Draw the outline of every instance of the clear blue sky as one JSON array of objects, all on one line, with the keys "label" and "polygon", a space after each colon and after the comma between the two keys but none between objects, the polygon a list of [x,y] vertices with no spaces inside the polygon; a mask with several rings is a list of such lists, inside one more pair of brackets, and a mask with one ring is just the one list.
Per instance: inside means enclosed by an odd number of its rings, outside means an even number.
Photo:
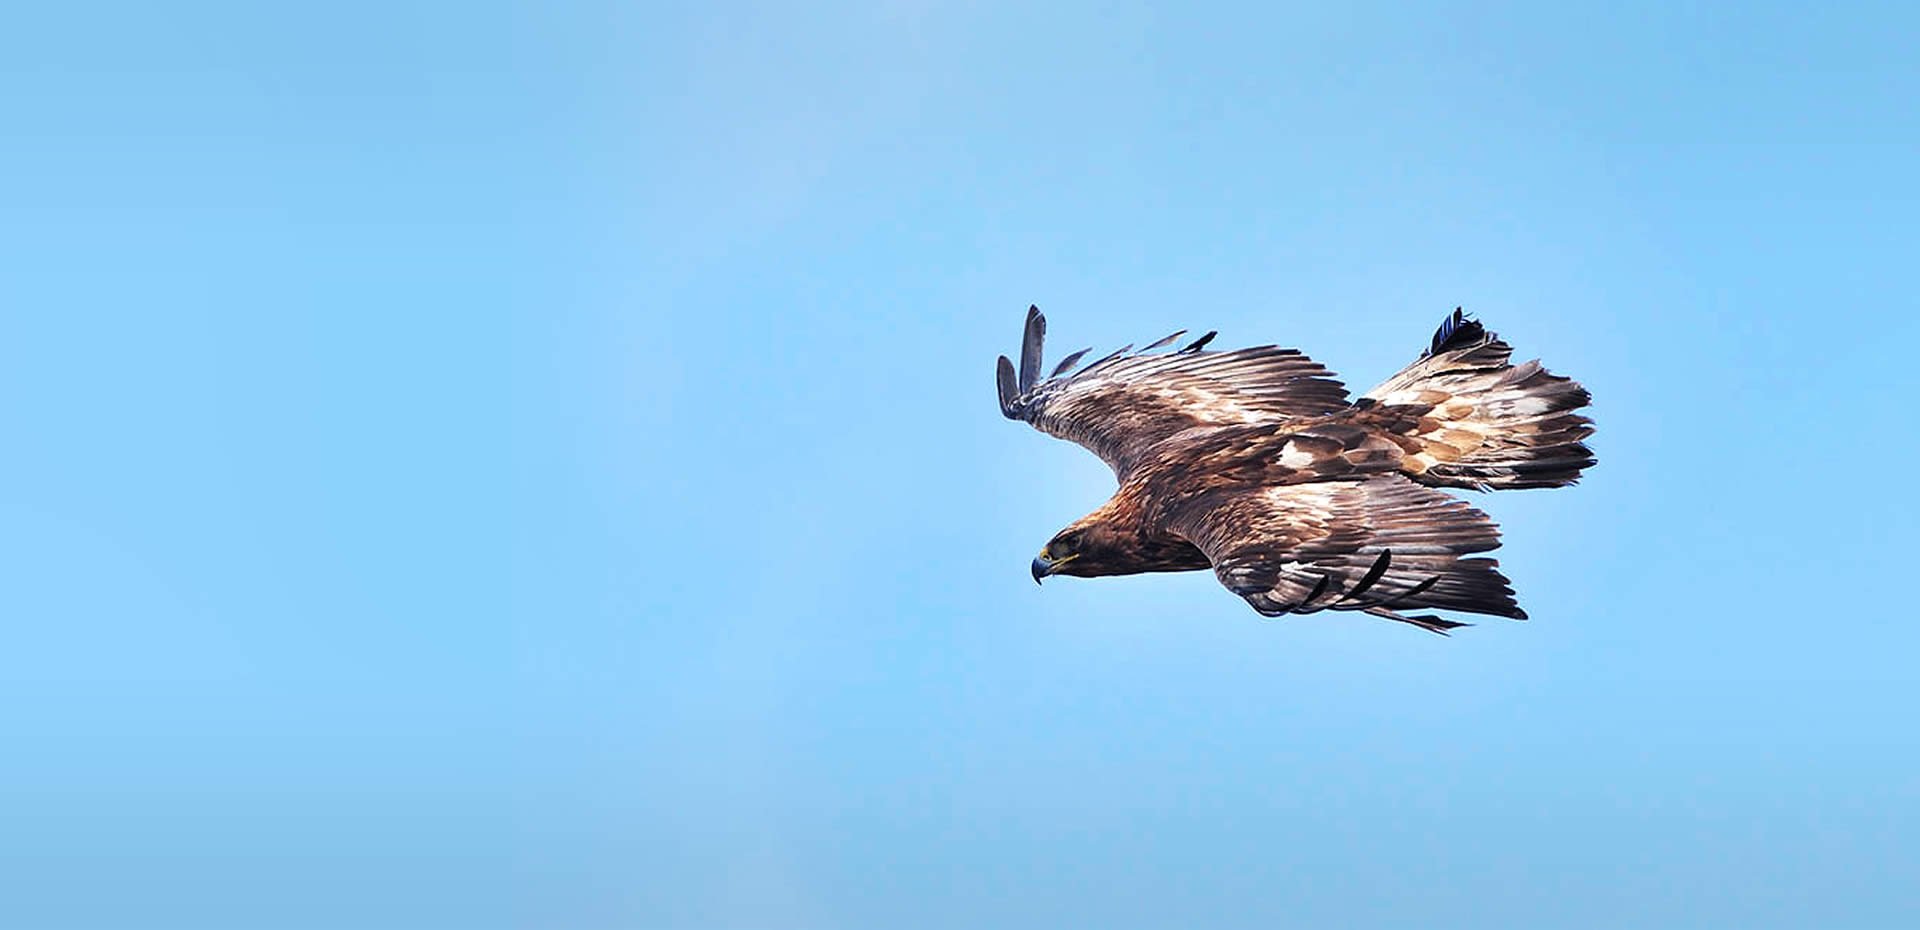
[{"label": "clear blue sky", "polygon": [[[853,6],[186,3],[22,7],[0,37],[0,630],[0,926],[58,928],[1570,927],[1897,927],[1920,923],[1920,619],[1913,615],[1916,294],[1920,72],[1912,7],[1670,4],[1402,6],[872,3]],[[1534,621],[1485,623],[1450,639],[1344,614],[1266,623],[1204,574],[1032,584],[1026,561],[1054,531],[1107,496],[1111,477],[1089,454],[999,418],[990,375],[1031,301],[1049,312],[1061,350],[1218,328],[1221,345],[1295,344],[1364,388],[1407,361],[1455,304],[1594,391],[1599,465],[1579,489],[1478,497],[1507,530],[1502,559]]]}]

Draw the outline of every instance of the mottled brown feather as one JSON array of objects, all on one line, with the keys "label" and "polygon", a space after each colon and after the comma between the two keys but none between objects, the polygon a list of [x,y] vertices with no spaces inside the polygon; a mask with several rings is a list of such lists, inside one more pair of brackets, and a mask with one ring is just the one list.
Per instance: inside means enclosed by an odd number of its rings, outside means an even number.
[{"label": "mottled brown feather", "polygon": [[[1494,549],[1500,544],[1496,526],[1480,511],[1439,491],[1420,487],[1401,475],[1386,475],[1366,480],[1241,488],[1198,497],[1169,513],[1168,528],[1206,553],[1220,582],[1267,616],[1320,610],[1445,609],[1525,619],[1494,559],[1463,557]],[[1346,593],[1367,584],[1361,596],[1314,599],[1315,588]]]},{"label": "mottled brown feather", "polygon": [[1290,419],[1328,415],[1347,407],[1346,389],[1322,366],[1297,351],[1269,346],[1222,352],[1187,349],[1165,354],[1122,354],[1104,359],[1073,373],[1029,385],[1027,372],[1038,372],[1046,318],[1032,310],[1023,338],[1023,359],[1015,398],[1002,397],[1003,412],[1057,437],[1084,445],[1123,476],[1154,446],[1190,430],[1252,424],[1280,425]]},{"label": "mottled brown feather", "polygon": [[1592,422],[1574,412],[1590,400],[1581,386],[1532,362],[1510,366],[1510,346],[1455,310],[1418,360],[1349,406],[1344,389],[1324,368],[1296,351],[1271,346],[1223,352],[1201,352],[1211,333],[1178,352],[1151,355],[1123,350],[1069,374],[1072,358],[1038,381],[1046,319],[1032,309],[1023,336],[1021,364],[1000,358],[996,377],[1003,414],[1091,449],[1113,468],[1122,485],[1104,506],[1061,531],[1049,545],[1061,573],[1090,576],[1213,568],[1219,580],[1264,615],[1353,609],[1443,633],[1463,623],[1400,611],[1427,607],[1525,619],[1494,559],[1470,556],[1498,547],[1498,532],[1486,515],[1432,487],[1511,488],[1571,485],[1594,459],[1584,441]]}]

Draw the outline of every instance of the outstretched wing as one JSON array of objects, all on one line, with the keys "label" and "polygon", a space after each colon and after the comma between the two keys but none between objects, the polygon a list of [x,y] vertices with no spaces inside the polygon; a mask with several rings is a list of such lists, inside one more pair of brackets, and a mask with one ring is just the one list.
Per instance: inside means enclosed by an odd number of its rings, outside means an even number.
[{"label": "outstretched wing", "polygon": [[1258,424],[1328,414],[1347,407],[1345,388],[1323,367],[1296,350],[1268,346],[1221,352],[1203,351],[1212,331],[1177,351],[1146,354],[1175,342],[1182,330],[1134,354],[1130,346],[1069,374],[1069,370],[1088,350],[1069,355],[1044,381],[1039,377],[1046,321],[1036,307],[1028,310],[1018,373],[1005,355],[999,359],[997,372],[1000,406],[1007,417],[1026,421],[1042,431],[1087,447],[1123,476],[1146,450],[1174,435],[1192,428]]},{"label": "outstretched wing", "polygon": [[1172,514],[1168,527],[1205,552],[1222,584],[1267,616],[1326,610],[1361,610],[1442,633],[1464,624],[1430,616],[1406,616],[1402,609],[1443,609],[1526,619],[1494,559],[1461,557],[1499,546],[1497,528],[1484,513],[1441,492],[1419,486],[1401,475],[1386,475],[1362,481],[1339,481],[1223,490],[1201,495]]}]

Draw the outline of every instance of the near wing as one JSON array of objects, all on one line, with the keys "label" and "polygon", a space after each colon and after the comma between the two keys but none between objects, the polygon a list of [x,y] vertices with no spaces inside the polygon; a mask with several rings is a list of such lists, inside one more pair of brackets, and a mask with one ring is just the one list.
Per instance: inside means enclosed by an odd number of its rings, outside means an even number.
[{"label": "near wing", "polygon": [[1045,381],[1039,378],[1046,320],[1035,307],[1028,310],[1018,374],[1009,358],[1000,357],[997,372],[1000,406],[1007,417],[1026,421],[1045,433],[1078,443],[1097,454],[1120,474],[1125,474],[1149,447],[1191,428],[1253,424],[1329,414],[1347,407],[1346,389],[1323,367],[1296,350],[1268,346],[1221,352],[1202,351],[1213,332],[1172,353],[1143,354],[1170,344],[1185,331],[1166,337],[1134,355],[1128,347],[1063,377],[1087,350],[1068,356]]},{"label": "near wing", "polygon": [[1461,558],[1498,547],[1497,527],[1480,511],[1441,492],[1417,485],[1402,475],[1388,475],[1361,481],[1333,481],[1254,488],[1223,489],[1197,498],[1172,515],[1168,526],[1206,553],[1220,582],[1263,614],[1310,613],[1325,609],[1360,610],[1441,633],[1464,624],[1431,616],[1405,616],[1401,609],[1444,609],[1526,619],[1493,558]]}]

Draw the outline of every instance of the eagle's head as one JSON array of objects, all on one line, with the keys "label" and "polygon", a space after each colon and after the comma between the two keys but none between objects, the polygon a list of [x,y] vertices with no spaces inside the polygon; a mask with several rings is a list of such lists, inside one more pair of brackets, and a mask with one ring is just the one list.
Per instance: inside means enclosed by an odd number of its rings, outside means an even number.
[{"label": "eagle's head", "polygon": [[1181,540],[1147,538],[1112,521],[1103,519],[1096,513],[1062,530],[1053,537],[1032,562],[1031,570],[1036,583],[1048,575],[1091,577],[1169,571],[1183,571],[1209,567],[1208,559],[1197,549]]},{"label": "eagle's head", "polygon": [[1049,541],[1032,562],[1032,574],[1036,582],[1047,576],[1056,574],[1087,577],[1132,573],[1140,569],[1127,567],[1137,562],[1137,552],[1106,524],[1081,521],[1060,531]]}]

